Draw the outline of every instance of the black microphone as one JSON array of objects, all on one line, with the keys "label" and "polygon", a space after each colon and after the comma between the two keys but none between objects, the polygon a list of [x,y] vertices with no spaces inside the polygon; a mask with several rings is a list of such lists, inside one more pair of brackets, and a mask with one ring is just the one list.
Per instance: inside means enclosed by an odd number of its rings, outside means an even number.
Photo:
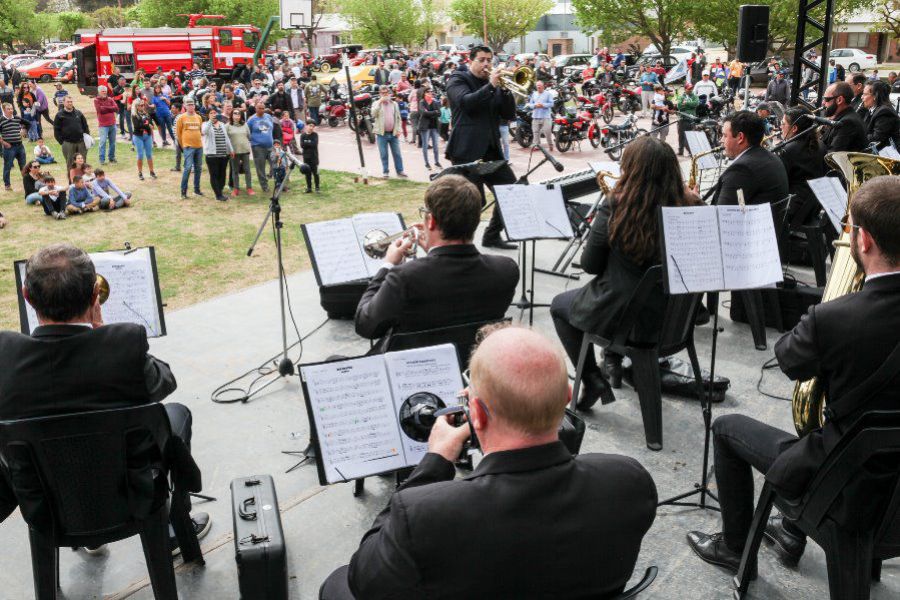
[{"label": "black microphone", "polygon": [[537,148],[541,151],[544,156],[553,166],[558,172],[562,172],[564,170],[564,166],[557,160],[545,149],[541,146],[538,145]]},{"label": "black microphone", "polygon": [[808,119],[812,120],[820,125],[837,126],[840,122],[830,119],[814,115],[805,115]]}]

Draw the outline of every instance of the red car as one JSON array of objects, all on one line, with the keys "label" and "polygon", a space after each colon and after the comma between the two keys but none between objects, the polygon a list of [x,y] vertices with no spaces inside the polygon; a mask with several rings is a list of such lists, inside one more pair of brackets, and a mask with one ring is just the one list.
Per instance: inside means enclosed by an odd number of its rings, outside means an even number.
[{"label": "red car", "polygon": [[421,64],[428,62],[433,69],[437,70],[440,66],[448,57],[448,53],[444,51],[429,51],[421,54],[419,58]]},{"label": "red car", "polygon": [[43,59],[24,65],[18,68],[23,77],[32,80],[44,82],[49,82],[57,78],[60,70],[67,61],[64,59]]}]

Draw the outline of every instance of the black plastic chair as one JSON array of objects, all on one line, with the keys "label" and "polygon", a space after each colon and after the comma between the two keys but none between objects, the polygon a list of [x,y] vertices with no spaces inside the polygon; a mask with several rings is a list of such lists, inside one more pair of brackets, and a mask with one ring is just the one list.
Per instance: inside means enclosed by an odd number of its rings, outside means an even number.
[{"label": "black plastic chair", "polygon": [[693,337],[694,323],[702,294],[669,295],[657,343],[639,343],[632,340],[631,336],[638,317],[651,295],[662,293],[662,270],[660,266],[654,266],[645,273],[632,295],[616,330],[609,340],[593,333],[584,333],[576,371],[571,409],[575,410],[582,380],[585,359],[593,344],[631,359],[633,367],[633,380],[640,402],[647,446],[651,450],[658,451],[662,449],[662,409],[659,364],[659,357],[672,355],[687,349],[698,388],[698,398],[703,397],[701,373]]},{"label": "black plastic chair", "polygon": [[[871,580],[880,578],[881,560],[900,556],[900,530],[897,526],[897,510],[900,503],[900,411],[873,411],[862,416],[844,435],[828,456],[804,494],[799,500],[789,500],[778,496],[772,485],[766,481],[760,495],[738,572],[733,581],[735,600],[743,599],[748,589],[751,573],[755,572],[759,546],[773,505],[825,550],[830,596],[833,600],[864,600],[869,598]],[[871,494],[849,493],[847,489],[850,483],[856,490],[861,482],[872,484],[871,488],[884,493],[885,501],[879,514],[871,514],[879,504]],[[842,515],[867,515],[874,525],[861,527],[842,524],[845,519]]]},{"label": "black plastic chair", "polygon": [[[18,499],[29,528],[35,595],[38,600],[55,600],[59,586],[59,547],[94,547],[140,534],[155,599],[178,600],[168,529],[169,469],[165,462],[178,440],[172,435],[166,411],[160,403],[142,406],[0,422],[0,459]],[[177,487],[172,495],[173,525],[185,562],[204,563],[184,494]]]},{"label": "black plastic chair", "polygon": [[613,597],[611,600],[629,600],[636,597],[653,583],[658,573],[658,568],[655,566],[651,566],[646,569],[643,579],[630,589],[625,590],[620,594]]},{"label": "black plastic chair", "polygon": [[480,329],[485,326],[505,322],[510,322],[510,319],[496,319],[477,322],[468,323],[433,329],[392,334],[388,340],[386,351],[406,350],[448,343],[452,343],[456,347],[461,367],[466,369]]}]

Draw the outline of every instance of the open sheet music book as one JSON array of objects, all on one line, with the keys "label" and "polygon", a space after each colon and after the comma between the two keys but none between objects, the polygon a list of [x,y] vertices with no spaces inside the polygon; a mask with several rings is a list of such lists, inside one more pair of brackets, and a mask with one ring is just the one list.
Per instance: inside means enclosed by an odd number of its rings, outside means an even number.
[{"label": "open sheet music book", "polygon": [[[706,133],[699,131],[685,131],[685,137],[690,152],[693,157],[704,152],[709,152],[712,148]],[[712,154],[706,154],[698,159],[698,165],[699,169],[716,169],[719,165],[717,158]]]},{"label": "open sheet music book", "polygon": [[382,212],[358,214],[348,218],[306,224],[301,226],[312,262],[315,275],[319,286],[334,285],[371,278],[379,270],[384,261],[370,257],[363,251],[364,237],[370,230],[379,229],[390,235],[403,231],[405,227],[402,217],[399,213]]},{"label": "open sheet music book", "polygon": [[[154,247],[144,247],[135,249],[99,252],[89,254],[97,272],[108,281],[110,289],[109,299],[101,306],[104,323],[134,323],[146,328],[148,338],[166,336],[166,329],[155,257]],[[25,279],[26,260],[19,260],[14,263],[18,296],[21,332],[29,335],[38,325],[37,315],[31,305],[27,303],[21,290]]]},{"label": "open sheet music book", "polygon": [[418,392],[430,392],[441,398],[446,407],[458,404],[457,395],[464,388],[457,352],[452,343],[422,348],[300,366],[301,381],[317,452],[317,465],[320,484],[325,485],[388,472],[417,465],[427,451],[427,443],[413,440],[401,429],[399,415],[405,399]]},{"label": "open sheet music book", "polygon": [[847,192],[836,177],[822,177],[806,181],[815,196],[823,208],[831,223],[837,232],[841,233],[841,227],[840,222],[846,213],[848,206],[848,196]]},{"label": "open sheet music book", "polygon": [[519,241],[541,239],[567,239],[574,236],[570,220],[564,202],[561,188],[553,185],[535,184],[531,185],[498,185],[493,188],[500,208],[508,238],[512,241]]},{"label": "open sheet music book", "polygon": [[768,287],[783,280],[780,259],[770,204],[744,206],[662,207],[660,219],[665,290],[672,294],[748,289]]}]

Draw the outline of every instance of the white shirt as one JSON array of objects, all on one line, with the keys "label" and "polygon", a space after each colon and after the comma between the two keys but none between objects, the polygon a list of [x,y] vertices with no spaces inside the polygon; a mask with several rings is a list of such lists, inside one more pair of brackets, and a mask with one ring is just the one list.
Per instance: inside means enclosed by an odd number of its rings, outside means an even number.
[{"label": "white shirt", "polygon": [[694,92],[698,97],[705,94],[707,98],[707,101],[718,95],[718,90],[714,82],[701,80],[694,85]]},{"label": "white shirt", "polygon": [[900,270],[896,271],[884,272],[870,275],[866,275],[866,281],[871,281],[881,277],[900,275]]}]

